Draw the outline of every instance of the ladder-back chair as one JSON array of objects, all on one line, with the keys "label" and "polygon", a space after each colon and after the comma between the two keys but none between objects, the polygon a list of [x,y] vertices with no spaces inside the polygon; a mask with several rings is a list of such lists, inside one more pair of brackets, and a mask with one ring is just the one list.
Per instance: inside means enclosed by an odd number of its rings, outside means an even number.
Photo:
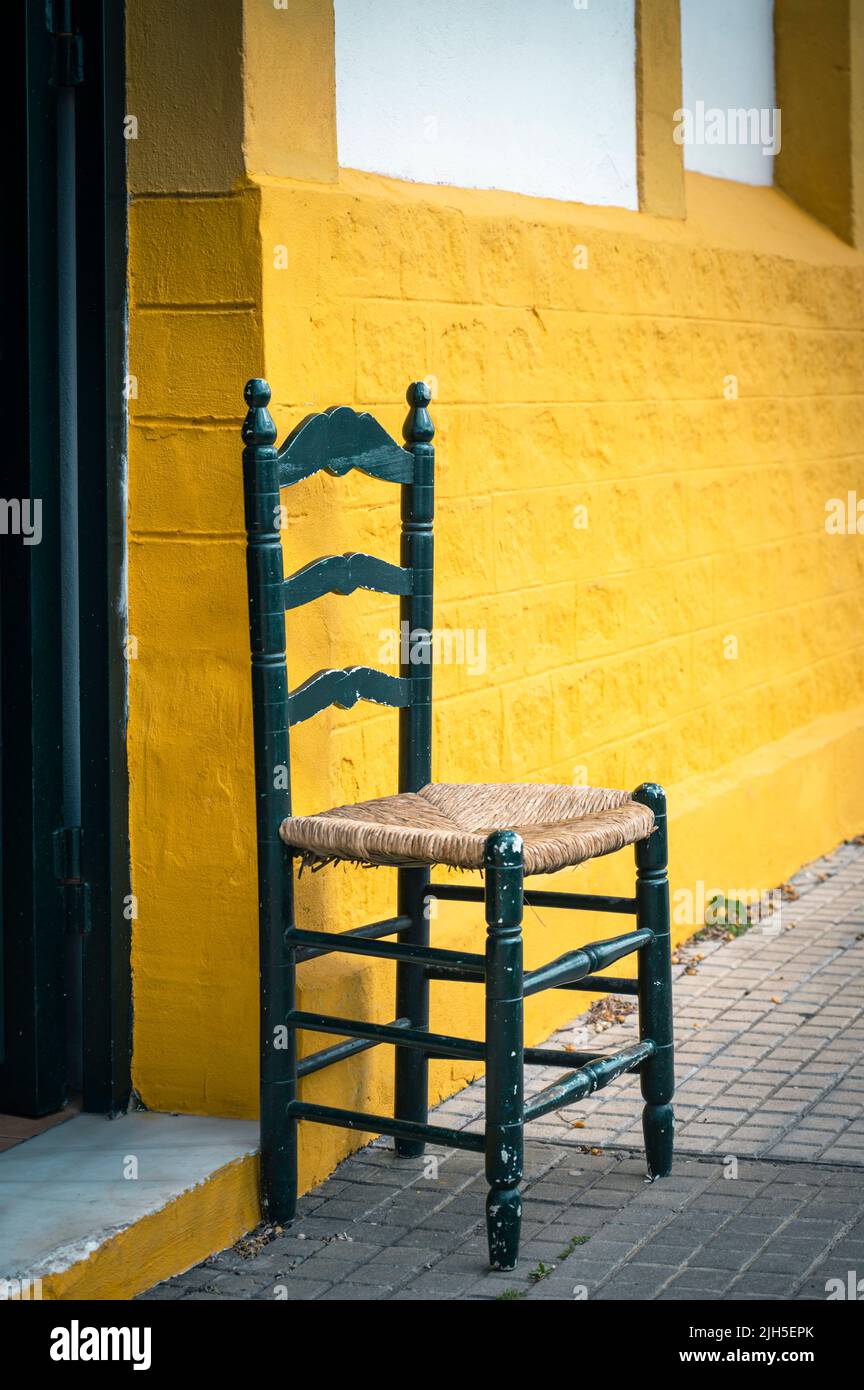
[{"label": "ladder-back chair", "polygon": [[[343,406],[306,417],[277,451],[267,382],[254,378],[245,387],[244,473],[257,813],[260,949],[261,1160],[264,1213],[274,1223],[294,1218],[297,1192],[297,1127],[301,1120],[392,1136],[398,1155],[419,1156],[428,1141],[485,1153],[489,1255],[493,1268],[511,1269],[518,1257],[524,1124],[583,1098],[625,1072],[640,1073],[647,1168],[652,1178],[668,1174],[672,1162],[674,1085],[666,805],[662,788],[648,782],[633,792],[541,785],[445,785],[431,783],[431,734],[434,452],[429,389],[422,381],[409,387],[404,449],[370,416]],[[399,794],[307,816],[292,816],[289,770],[289,729],[331,705],[349,709],[360,699],[400,708]],[[285,578],[279,526],[281,491],[323,470],[340,477],[353,468],[402,488],[401,563],[397,565],[363,554],[327,555]],[[292,691],[287,684],[285,612],[331,592],[347,595],[359,588],[400,596],[403,657],[398,677],[363,666],[318,672]],[[638,994],[639,1040],[612,1056],[523,1046],[523,999],[545,988]],[[398,873],[396,916],[337,934],[296,928],[293,907],[294,860],[319,864],[334,860],[396,866]],[[396,962],[395,1018],[386,1025],[297,1010],[294,977],[301,962],[336,951]],[[395,1046],[395,1097],[393,1117],[336,1108],[301,1099],[298,1082],[313,1073],[385,1042]],[[521,923],[524,904],[634,916],[636,930],[568,952],[543,967],[523,973]],[[437,1056],[477,1060],[486,1065],[485,1134],[428,1123],[428,1060]],[[617,897],[523,888],[524,875],[548,873],[635,844],[635,896]],[[429,983],[431,979],[475,982],[486,987],[485,1039],[479,1041],[430,1032]],[[428,899],[485,902],[485,951],[469,952],[430,947]],[[525,1064],[561,1068],[564,1077],[523,1102],[523,1068]],[[430,882],[435,865],[484,870],[485,886]],[[342,1039],[298,1060],[295,1033],[304,1029]],[[596,973],[634,951],[638,953],[638,981]]]}]

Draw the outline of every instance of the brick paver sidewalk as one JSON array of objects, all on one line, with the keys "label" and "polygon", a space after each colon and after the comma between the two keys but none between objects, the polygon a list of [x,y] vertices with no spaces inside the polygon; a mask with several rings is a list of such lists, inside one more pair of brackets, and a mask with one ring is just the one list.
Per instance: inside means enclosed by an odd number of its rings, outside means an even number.
[{"label": "brick paver sidewalk", "polygon": [[[323,1185],[302,1199],[299,1218],[287,1232],[261,1232],[141,1297],[164,1299],[669,1299],[826,1298],[826,1283],[864,1270],[864,846],[848,844],[793,879],[800,898],[784,903],[780,932],[757,926],[732,941],[684,947],[676,967],[677,1159],[672,1177],[647,1184],[639,1127],[638,1078],[625,1078],[608,1091],[530,1126],[522,1255],[517,1272],[493,1275],[486,1267],[481,1156],[431,1147],[427,1160],[399,1161],[381,1140],[345,1161]],[[482,1125],[482,1079],[438,1107],[435,1117],[453,1126]],[[635,1019],[628,1018],[602,1032],[602,1050],[611,1051],[632,1035]],[[585,1018],[555,1036],[554,1043],[585,1045]],[[539,1089],[559,1073],[530,1070],[530,1087]]]}]

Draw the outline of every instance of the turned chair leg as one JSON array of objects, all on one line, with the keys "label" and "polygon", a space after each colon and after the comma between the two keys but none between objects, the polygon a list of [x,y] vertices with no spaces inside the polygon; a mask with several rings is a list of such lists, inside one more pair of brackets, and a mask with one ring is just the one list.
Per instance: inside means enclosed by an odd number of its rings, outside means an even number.
[{"label": "turned chair leg", "polygon": [[512,831],[499,831],[487,838],[485,850],[485,905],[487,928],[486,963],[486,1102],[485,1167],[489,1189],[486,1206],[487,1232],[491,1268],[503,1270],[514,1269],[518,1258],[522,1208],[519,1186],[523,1173],[523,1139],[524,1117],[523,1088],[523,959],[521,925],[523,913],[523,845],[520,837]]},{"label": "turned chair leg", "polygon": [[292,857],[275,835],[263,840],[259,852],[261,947],[260,995],[260,1136],[262,1205],[265,1218],[272,1224],[283,1225],[295,1219],[298,1187],[298,1124],[291,1107],[298,1098],[296,1031],[285,1022],[296,1008],[296,953],[286,942],[286,925],[289,932],[294,928]]},{"label": "turned chair leg", "polygon": [[642,1065],[640,1075],[644,1101],[643,1128],[648,1170],[652,1178],[667,1176],[671,1170],[673,1154],[674,1120],[672,1101],[674,1093],[674,1059],[672,1001],[670,911],[667,870],[668,856],[668,838],[665,794],[659,786],[648,783],[641,786],[633,793],[634,799],[650,807],[654,813],[656,825],[654,832],[635,846],[637,871],[636,894],[638,927],[651,929],[655,939],[639,953],[638,994],[640,1039],[650,1038],[656,1043],[657,1052]]},{"label": "turned chair leg", "polygon": [[[395,1096],[394,1113],[397,1118],[426,1124],[428,1118],[428,1056],[417,1049],[396,1047],[395,1052]],[[398,876],[398,911],[411,919],[411,926],[399,934],[399,943],[423,946],[429,946],[429,925],[426,894],[430,877],[429,870],[422,869],[400,869]],[[399,962],[396,968],[396,1016],[408,1018],[413,1028],[429,1030],[429,982],[424,965]],[[425,1150],[424,1141],[396,1138],[395,1151],[399,1157],[409,1158],[422,1156]]]}]

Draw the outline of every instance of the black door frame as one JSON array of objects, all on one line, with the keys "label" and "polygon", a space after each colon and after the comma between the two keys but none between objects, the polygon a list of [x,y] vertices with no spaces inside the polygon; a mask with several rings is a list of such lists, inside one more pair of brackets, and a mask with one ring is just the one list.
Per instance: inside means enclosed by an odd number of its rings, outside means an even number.
[{"label": "black door frame", "polygon": [[81,11],[85,79],[78,89],[79,454],[80,458],[79,511],[85,543],[81,546],[82,799],[84,871],[92,892],[92,929],[84,941],[83,1000],[84,1108],[114,1114],[126,1109],[130,1092],[131,1034],[131,899],[128,824],[126,608],[127,312],[127,201],[125,117],[125,6],[121,0],[91,0]]},{"label": "black door frame", "polygon": [[[50,33],[55,10],[49,0],[28,0],[9,9],[14,56],[3,89],[15,165],[15,186],[5,213],[13,233],[12,300],[5,318],[4,375],[13,384],[14,453],[1,490],[6,497],[42,499],[42,543],[25,547],[17,537],[0,536],[0,670],[2,677],[3,910],[6,982],[5,1059],[0,1064],[0,1108],[45,1115],[66,1100],[64,891],[57,882],[53,838],[62,823],[58,463],[56,207],[56,37]],[[83,939],[83,1108],[113,1115],[125,1110],[130,1092],[131,1022],[131,907],[128,824],[125,568],[127,233],[124,36],[124,6],[120,0],[86,0],[72,10],[83,59],[83,81],[76,83],[78,342],[82,823],[80,877],[87,886],[87,929]]]}]

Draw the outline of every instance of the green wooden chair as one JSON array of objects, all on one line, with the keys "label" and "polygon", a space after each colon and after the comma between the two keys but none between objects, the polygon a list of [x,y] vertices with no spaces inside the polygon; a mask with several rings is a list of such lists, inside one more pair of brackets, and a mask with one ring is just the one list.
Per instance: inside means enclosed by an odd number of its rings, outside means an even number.
[{"label": "green wooden chair", "polygon": [[[457,787],[431,784],[431,734],[434,433],[425,383],[412,384],[402,449],[371,416],[342,407],[306,417],[278,451],[267,382],[254,378],[245,387],[244,470],[256,784],[260,928],[261,1161],[264,1211],[269,1220],[285,1224],[296,1214],[298,1121],[302,1120],[393,1136],[398,1155],[418,1156],[428,1141],[485,1153],[489,1255],[493,1268],[511,1269],[518,1258],[524,1125],[591,1093],[627,1071],[640,1073],[648,1173],[655,1178],[671,1171],[674,1085],[666,808],[662,788],[646,783],[632,793],[590,788],[485,785]],[[400,708],[399,794],[310,816],[293,817],[288,780],[290,728],[332,704],[348,709],[361,699]],[[285,579],[278,522],[281,491],[323,470],[340,477],[353,468],[402,489],[401,564],[358,554],[326,556]],[[398,677],[363,666],[318,672],[292,692],[287,685],[285,612],[329,592],[347,595],[359,587],[400,596],[402,621],[411,637]],[[523,1046],[523,998],[546,988],[639,994],[639,1041],[611,1056]],[[398,867],[396,916],[340,933],[299,930],[292,910],[294,860],[321,863],[336,859]],[[295,972],[302,962],[336,950],[396,962],[395,1019],[385,1025],[297,1010]],[[298,1083],[304,1077],[382,1043],[395,1045],[395,1100],[393,1117],[329,1107],[300,1098]],[[568,952],[540,969],[523,972],[521,926],[524,904],[635,916],[636,930]],[[428,1060],[439,1056],[486,1062],[486,1133],[467,1132],[428,1123]],[[523,889],[523,878],[581,862],[634,843],[637,881],[633,898]],[[479,1041],[429,1032],[429,983],[430,979],[474,982],[486,988],[485,1039]],[[427,901],[431,898],[485,903],[485,951],[465,952],[430,947]],[[523,1067],[561,1067],[562,1079],[523,1102]],[[485,887],[430,882],[432,866],[483,869]],[[335,1044],[298,1060],[295,1034],[302,1029],[335,1035]],[[638,952],[638,982],[595,973],[632,952]]]}]

